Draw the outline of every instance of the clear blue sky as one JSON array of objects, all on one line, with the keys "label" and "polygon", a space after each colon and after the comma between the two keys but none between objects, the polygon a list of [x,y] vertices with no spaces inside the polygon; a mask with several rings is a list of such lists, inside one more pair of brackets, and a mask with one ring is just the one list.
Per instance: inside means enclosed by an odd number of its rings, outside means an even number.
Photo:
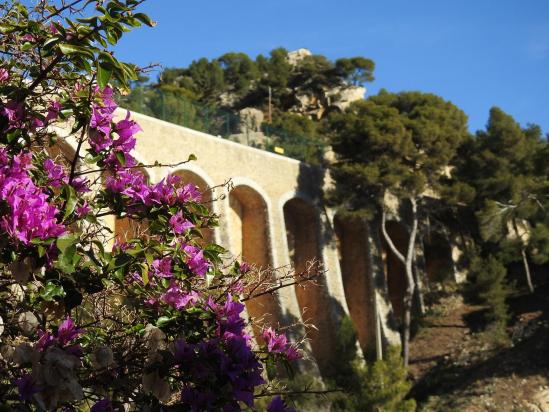
[{"label": "clear blue sky", "polygon": [[383,88],[393,91],[416,90],[436,93],[458,105],[468,114],[471,131],[485,127],[490,106],[496,105],[512,115],[522,124],[536,123],[549,133],[549,0],[376,0],[270,0],[212,0],[206,1],[170,0],[147,0],[143,9],[159,24],[154,28],[142,28],[128,34],[117,48],[117,57],[143,65],[155,62],[167,67],[182,67],[201,57],[213,58],[230,51],[242,51],[253,57],[280,46],[292,50],[303,47],[333,59],[340,57],[365,56],[376,61],[375,82],[366,85],[370,95]]}]

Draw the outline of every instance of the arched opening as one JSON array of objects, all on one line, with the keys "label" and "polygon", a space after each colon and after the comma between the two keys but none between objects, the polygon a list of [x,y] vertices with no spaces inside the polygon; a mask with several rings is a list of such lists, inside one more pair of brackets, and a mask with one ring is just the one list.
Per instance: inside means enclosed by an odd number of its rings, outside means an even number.
[{"label": "arched opening", "polygon": [[[127,217],[121,218],[115,218],[114,223],[114,230],[115,238],[120,242],[126,242],[132,239],[136,238],[141,237],[146,233],[148,226],[147,221],[140,220],[134,219]],[[150,179],[149,175],[144,168],[138,168],[134,170],[144,175],[145,182],[149,183]]]},{"label": "arched opening", "polygon": [[[212,205],[213,199],[213,193],[212,189],[201,176],[189,170],[178,170],[173,174],[182,178],[180,185],[184,186],[188,184],[192,184],[196,186],[201,194],[201,203],[206,207],[210,214],[213,214],[213,209]],[[210,228],[203,228],[201,230],[205,245],[206,244],[215,242],[215,236],[214,229]]]},{"label": "arched opening", "polygon": [[425,270],[427,277],[430,282],[445,282],[454,279],[454,267],[452,259],[452,250],[447,238],[442,234],[438,232],[429,232],[423,239],[425,266]]},{"label": "arched opening", "polygon": [[372,290],[371,275],[371,270],[365,248],[367,233],[367,228],[365,222],[359,219],[342,218],[337,214],[334,219],[334,228],[337,239],[339,259],[345,295],[351,318],[356,329],[359,341],[364,353],[369,353],[375,351],[375,315],[374,294]]},{"label": "arched opening", "polygon": [[[265,268],[271,265],[271,253],[267,209],[266,202],[259,193],[250,187],[242,185],[235,188],[229,193],[230,210],[229,215],[231,231],[231,251],[237,256],[241,256],[243,261],[255,265],[258,269]],[[261,332],[260,323],[275,324],[278,319],[279,309],[275,297],[269,293],[250,300],[246,302],[248,313],[253,319],[262,320],[253,329],[257,340],[261,341]],[[257,292],[262,291],[258,287]]]},{"label": "arched opening", "polygon": [[[295,286],[296,296],[300,307],[304,314],[304,321],[312,323],[315,327],[310,329],[308,334],[314,356],[321,370],[326,372],[330,367],[330,361],[336,356],[335,349],[336,329],[330,319],[330,298],[324,285],[324,278],[317,279],[318,286],[309,282]],[[293,198],[285,203],[283,208],[290,259],[297,273],[304,272],[308,269],[310,263],[315,261],[318,266],[321,261],[319,230],[319,221],[316,210],[312,205],[299,198]]]},{"label": "arched opening", "polygon": [[[389,298],[396,318],[401,322],[404,312],[404,305],[403,301],[406,293],[406,273],[404,264],[400,261],[390,249],[384,238],[383,242],[385,266]],[[398,250],[405,256],[408,242],[408,233],[405,227],[401,224],[394,221],[390,221],[386,223],[387,233]]]},{"label": "arched opening", "polygon": [[[63,165],[68,173],[70,172],[71,166],[75,158],[76,152],[67,142],[63,141],[57,141],[54,145],[50,146],[46,149],[47,152],[55,163]],[[81,166],[81,162],[77,160],[77,168]]]}]

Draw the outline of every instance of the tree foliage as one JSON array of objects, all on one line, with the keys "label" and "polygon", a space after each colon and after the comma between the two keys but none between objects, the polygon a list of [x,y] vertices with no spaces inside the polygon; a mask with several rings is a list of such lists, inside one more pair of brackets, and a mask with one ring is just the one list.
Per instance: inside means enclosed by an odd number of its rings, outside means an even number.
[{"label": "tree foliage", "polygon": [[344,113],[333,115],[330,120],[330,126],[332,130],[332,146],[338,158],[331,168],[336,184],[332,197],[334,202],[349,210],[372,214],[372,208],[380,205],[384,193],[388,191],[402,198],[419,196],[428,188],[436,191],[440,186],[440,179],[444,176],[445,170],[460,144],[467,135],[467,119],[464,113],[454,105],[434,95],[415,92],[407,92],[395,94],[382,91],[378,95],[354,104]]}]

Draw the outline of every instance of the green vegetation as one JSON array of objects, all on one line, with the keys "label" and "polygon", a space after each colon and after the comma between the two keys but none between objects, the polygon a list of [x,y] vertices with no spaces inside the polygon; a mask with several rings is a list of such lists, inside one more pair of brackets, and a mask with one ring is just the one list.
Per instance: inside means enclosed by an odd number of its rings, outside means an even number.
[{"label": "green vegetation", "polygon": [[477,256],[471,260],[471,276],[474,281],[474,289],[477,296],[488,308],[485,319],[489,324],[488,330],[492,336],[494,341],[503,343],[507,341],[505,332],[505,328],[509,319],[509,312],[506,300],[511,290],[507,283],[506,278],[507,271],[504,265],[493,256],[483,259]]},{"label": "green vegetation", "polygon": [[[270,151],[281,146],[287,155],[317,165],[328,166],[335,184],[325,199],[341,213],[366,220],[383,235],[389,253],[394,254],[406,268],[406,289],[402,325],[403,363],[395,349],[388,350],[386,359],[370,364],[360,361],[356,352],[356,336],[350,319],[344,319],[339,332],[339,361],[331,369],[328,381],[332,387],[344,388],[344,395],[329,396],[335,410],[365,411],[372,410],[395,411],[414,410],[414,402],[403,400],[410,386],[406,379],[412,318],[425,311],[423,294],[430,294],[429,280],[417,265],[415,247],[427,241],[432,230],[463,241],[467,248],[462,265],[469,270],[469,287],[486,308],[487,334],[497,342],[504,343],[510,314],[506,302],[511,290],[533,290],[540,279],[535,276],[536,269],[549,261],[549,144],[537,125],[520,126],[510,115],[495,106],[490,111],[486,129],[470,135],[465,113],[454,104],[434,94],[415,92],[390,93],[386,91],[344,106],[334,105],[341,92],[373,80],[374,62],[364,57],[343,58],[332,61],[321,55],[289,55],[287,50],[279,48],[253,59],[243,53],[228,53],[214,59],[198,59],[185,68],[166,68],[154,82],[142,78],[133,83],[132,91],[125,99],[125,106],[163,119],[225,137],[242,134],[240,109],[257,108],[265,118],[256,132],[267,136],[262,146]],[[386,222],[394,212],[404,215],[408,239],[404,249],[399,251],[386,226]],[[386,210],[388,196],[396,197],[400,210]],[[294,397],[294,405],[311,407],[305,398]],[[523,273],[516,285],[512,268],[520,267]],[[333,149],[336,158],[328,165],[324,153]],[[287,383],[288,387],[303,385],[302,377]],[[442,281],[442,277],[430,280],[433,284]],[[433,253],[447,253],[442,248]]]},{"label": "green vegetation", "polygon": [[411,386],[407,379],[407,371],[403,364],[398,348],[389,347],[385,359],[376,361],[370,364],[365,363],[358,355],[356,349],[356,333],[350,317],[346,317],[342,321],[338,334],[338,351],[340,355],[337,365],[333,365],[332,372],[329,380],[335,387],[343,388],[344,392],[333,396],[332,403],[332,410],[337,411],[364,412],[384,411],[389,412],[402,412],[415,411],[415,401],[404,399]]},{"label": "green vegetation", "polygon": [[[422,202],[427,189],[436,191],[445,177],[445,171],[461,143],[467,136],[467,117],[459,108],[435,95],[412,92],[395,94],[382,91],[377,96],[355,103],[345,112],[331,116],[332,146],[338,158],[331,168],[336,185],[331,197],[332,202],[350,212],[369,217],[378,217],[380,229],[391,250],[406,268],[406,291],[404,299],[403,342],[404,364],[408,365],[412,306],[414,294],[418,286],[413,273],[414,250],[416,246],[420,214],[429,211]],[[386,229],[385,196],[389,193],[396,196],[401,201],[410,205],[411,212],[410,227],[406,250],[398,251]]]},{"label": "green vegetation", "polygon": [[332,110],[331,101],[338,98],[338,91],[373,80],[374,62],[364,57],[344,58],[332,61],[321,55],[304,55],[291,62],[288,58],[288,51],[282,48],[271,50],[269,56],[258,55],[254,61],[247,54],[230,52],[211,60],[203,58],[192,62],[187,68],[168,68],[163,70],[154,83],[143,77],[133,83],[131,94],[122,98],[124,107],[171,122],[225,137],[240,133],[241,120],[238,115],[239,109],[254,108],[262,111],[265,115],[262,130],[269,138],[265,148],[271,150],[276,146],[282,147],[287,155],[314,164],[322,164],[324,149],[328,144],[323,131],[317,121],[325,117]]}]

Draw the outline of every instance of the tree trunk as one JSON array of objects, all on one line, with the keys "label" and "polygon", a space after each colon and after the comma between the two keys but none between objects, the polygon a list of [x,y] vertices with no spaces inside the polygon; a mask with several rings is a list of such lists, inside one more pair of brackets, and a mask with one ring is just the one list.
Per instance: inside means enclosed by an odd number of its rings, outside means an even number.
[{"label": "tree trunk", "polygon": [[420,273],[417,267],[416,266],[416,270],[414,272],[415,288],[415,292],[417,304],[417,309],[420,315],[425,315],[426,311],[425,304],[423,288],[423,284]]},{"label": "tree trunk", "polygon": [[522,259],[524,267],[526,279],[528,286],[529,289],[531,293],[534,293],[534,286],[531,278],[531,274],[528,261],[527,259],[526,250],[524,247],[521,250]]},{"label": "tree trunk", "polygon": [[521,252],[522,260],[524,268],[526,280],[530,293],[534,293],[534,286],[531,278],[531,274],[529,265],[526,253],[526,248],[522,239],[519,232],[517,222],[516,224],[516,219],[513,218],[512,221],[513,227],[517,236],[521,242]]},{"label": "tree trunk", "polygon": [[426,311],[424,296],[425,287],[428,291],[430,288],[427,276],[425,270],[425,258],[423,254],[424,248],[423,240],[422,242],[420,239],[419,244],[414,245],[414,258],[413,256],[414,270],[413,270],[415,285],[415,300],[418,311],[420,315],[425,315]]},{"label": "tree trunk", "polygon": [[409,363],[409,347],[411,320],[412,303],[415,286],[413,271],[414,248],[416,239],[418,223],[417,212],[417,200],[414,198],[409,198],[412,209],[412,228],[409,236],[406,254],[406,257],[398,250],[386,230],[386,212],[382,208],[382,221],[381,225],[383,235],[390,249],[395,255],[405,266],[406,277],[407,283],[406,294],[403,300],[404,306],[404,314],[402,336],[402,351],[404,366],[407,367]]}]

